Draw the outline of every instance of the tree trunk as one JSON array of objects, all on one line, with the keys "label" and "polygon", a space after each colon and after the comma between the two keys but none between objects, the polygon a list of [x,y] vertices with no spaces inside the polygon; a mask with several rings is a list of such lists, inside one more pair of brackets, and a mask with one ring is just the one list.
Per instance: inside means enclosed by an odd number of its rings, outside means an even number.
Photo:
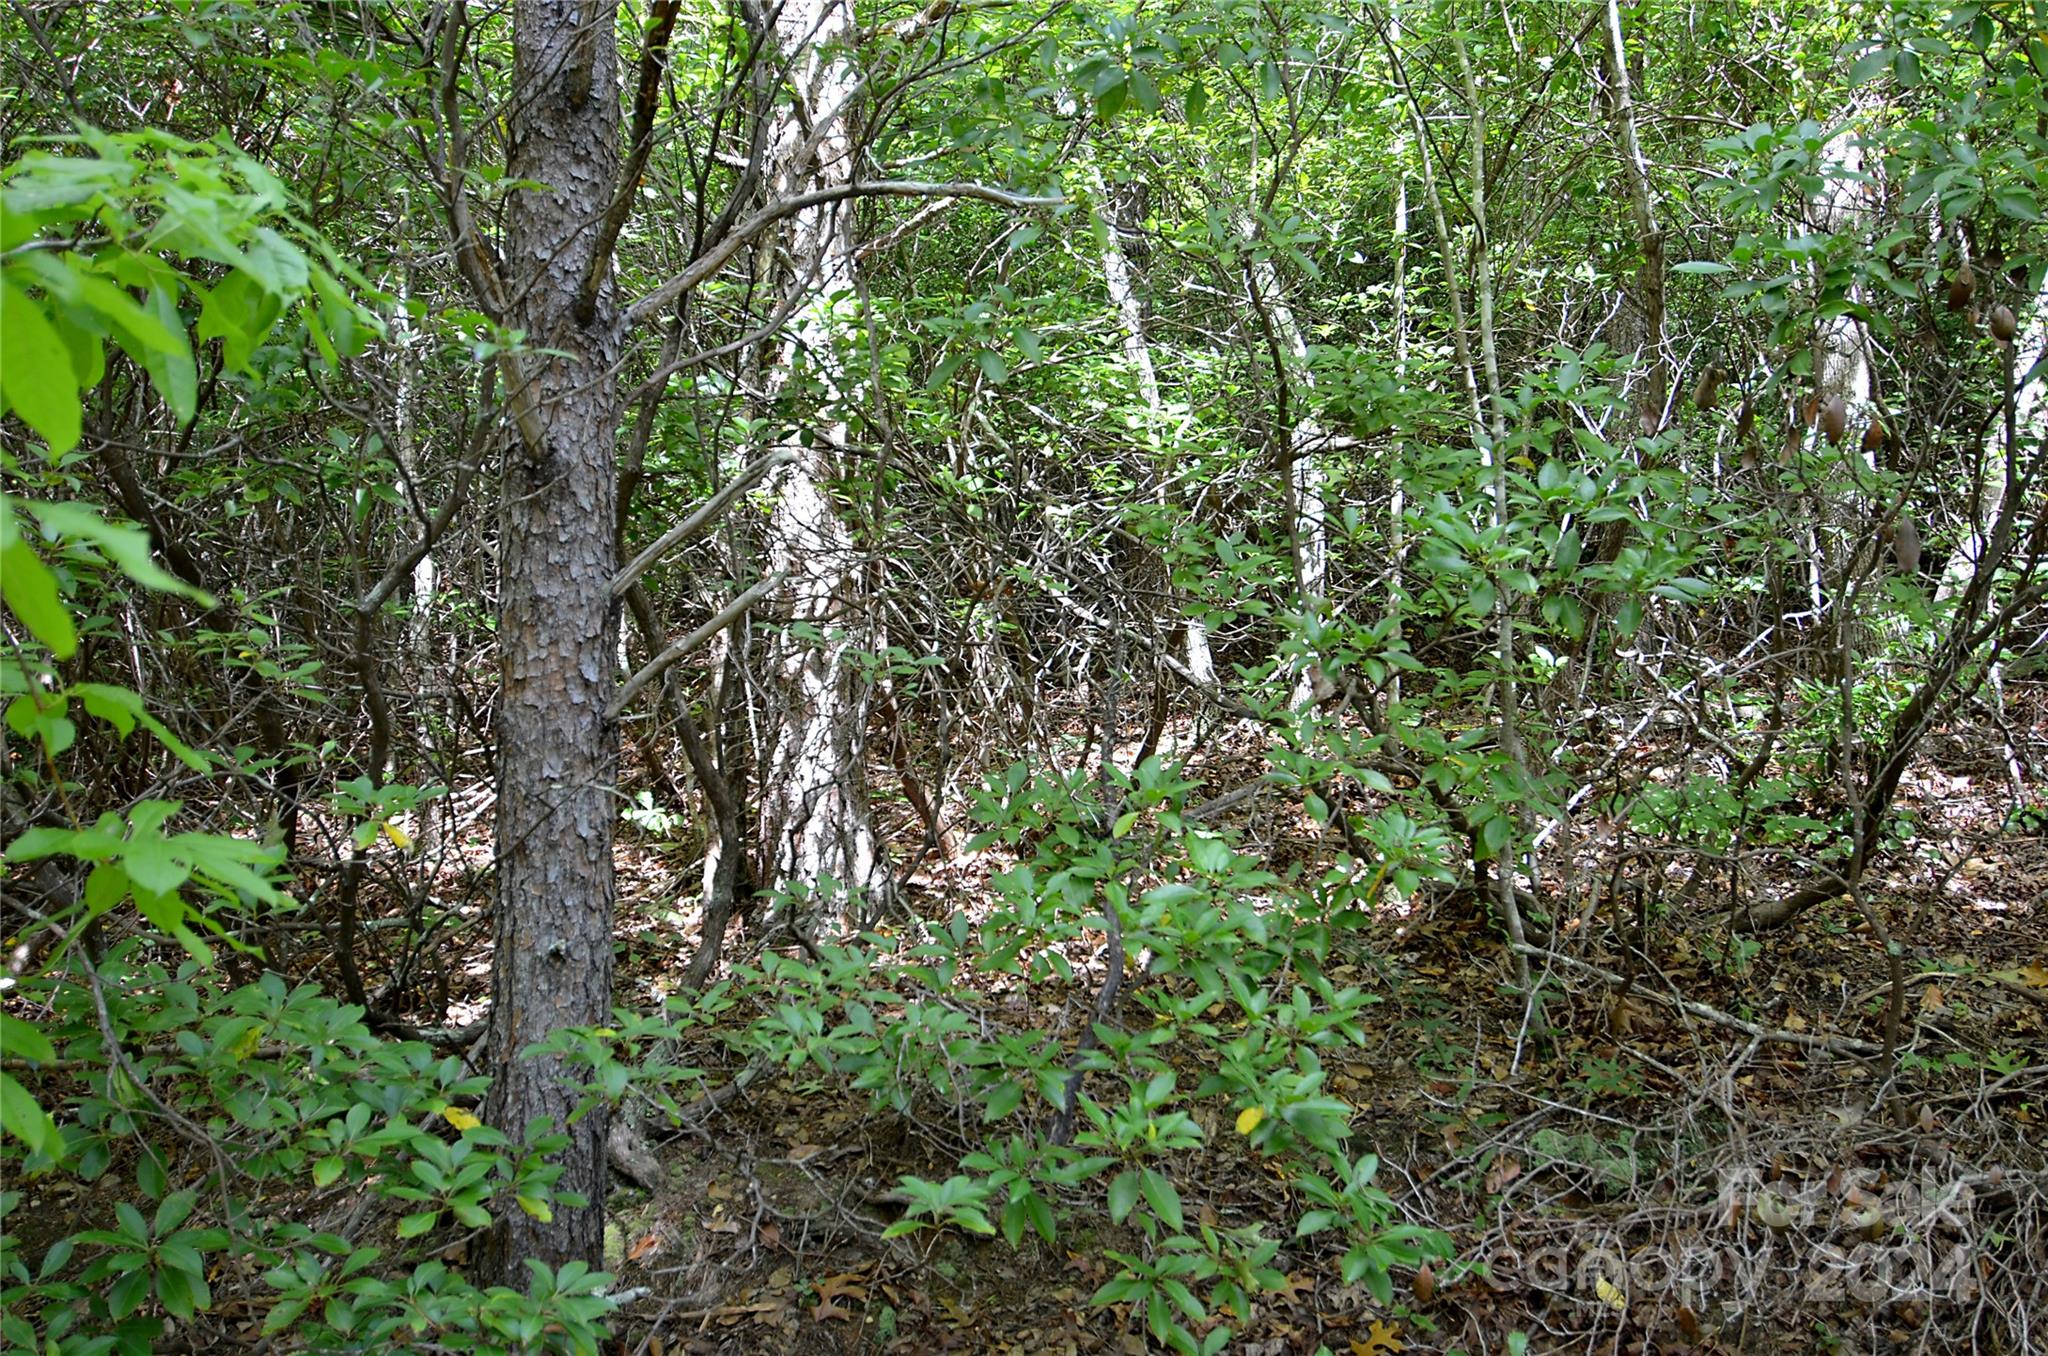
[{"label": "tree trunk", "polygon": [[[789,626],[767,637],[765,677],[773,733],[760,773],[760,879],[776,890],[808,890],[821,906],[851,916],[882,903],[890,880],[870,822],[864,771],[869,686],[856,657],[875,648],[874,626],[865,610],[857,545],[828,488],[844,472],[848,436],[839,308],[853,304],[855,258],[850,200],[809,208],[793,216],[787,236],[786,291],[811,293],[765,381],[769,397],[791,411],[796,460],[768,482],[777,499],[766,534],[770,567],[789,576],[782,598]],[[789,66],[795,104],[779,111],[769,137],[770,189],[779,198],[843,186],[853,181],[855,147],[849,124],[859,76],[847,53],[857,37],[849,0],[792,0],[777,13],[773,40]],[[815,407],[794,379],[799,361],[808,363],[820,394]]]},{"label": "tree trunk", "polygon": [[[1315,384],[1309,361],[1309,351],[1286,295],[1280,273],[1269,252],[1258,249],[1259,229],[1249,212],[1240,210],[1234,223],[1243,240],[1247,288],[1274,366],[1278,400],[1277,417],[1283,457],[1281,486],[1286,499],[1294,580],[1301,607],[1310,610],[1320,609],[1327,588],[1328,546],[1322,468],[1317,454],[1327,440],[1311,408]],[[1295,699],[1301,700],[1311,689],[1305,674]]]},{"label": "tree trunk", "polygon": [[614,6],[566,0],[518,0],[514,17],[516,98],[511,101],[509,179],[545,185],[516,192],[509,205],[506,274],[517,302],[507,322],[524,327],[530,345],[567,356],[526,355],[518,366],[531,390],[507,392],[516,405],[528,400],[504,470],[502,522],[495,947],[488,1122],[516,1139],[537,1116],[569,1139],[556,1189],[585,1197],[582,1207],[555,1202],[548,1222],[506,1201],[485,1249],[488,1279],[524,1288],[529,1258],[556,1267],[572,1259],[601,1263],[607,1116],[602,1106],[570,1126],[583,1078],[557,1058],[522,1058],[523,1050],[563,1027],[604,1024],[611,999],[614,805],[618,729],[604,714],[613,692],[617,615],[608,588],[615,567],[614,508],[620,324],[609,284],[601,289],[589,324],[574,319],[578,295],[619,170]]},{"label": "tree trunk", "polygon": [[[1180,459],[1171,445],[1178,437],[1167,414],[1144,325],[1144,310],[1132,264],[1121,243],[1121,231],[1137,229],[1139,214],[1133,210],[1133,194],[1127,191],[1112,201],[1091,146],[1083,142],[1084,172],[1090,193],[1098,205],[1104,238],[1102,261],[1105,288],[1121,322],[1124,355],[1136,381],[1148,432],[1140,477],[1151,501],[1163,508],[1172,503],[1172,485]],[[1200,617],[1188,616],[1183,627],[1188,671],[1203,685],[1214,685],[1216,674],[1207,627]],[[1162,560],[1161,598],[1169,610],[1179,604],[1181,594],[1173,587],[1170,561]]]}]

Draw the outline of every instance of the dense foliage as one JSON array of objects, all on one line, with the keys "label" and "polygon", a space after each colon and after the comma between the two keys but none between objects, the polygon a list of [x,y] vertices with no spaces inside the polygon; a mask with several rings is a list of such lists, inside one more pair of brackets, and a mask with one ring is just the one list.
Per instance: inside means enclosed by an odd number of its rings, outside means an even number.
[{"label": "dense foliage", "polygon": [[[918,1139],[866,1243],[964,1234],[1106,1258],[1088,1304],[1173,1351],[1223,1352],[1308,1265],[1395,1311],[1484,1268],[1462,1230],[1389,1179],[1381,1137],[1339,1072],[1387,1040],[1378,1006],[1441,988],[1396,937],[1434,909],[1476,920],[1451,948],[1486,958],[1513,1058],[1573,1051],[1584,1128],[1531,1141],[1597,1198],[1738,1140],[1732,1101],[1652,1146],[1624,1020],[1633,993],[1694,1023],[1701,1089],[1766,1045],[1856,1062],[1868,1105],[1904,1124],[1984,1069],[2038,1090],[2039,1044],[1927,1053],[1905,995],[1951,962],[1906,927],[1896,880],[1942,852],[1907,786],[1945,729],[1989,740],[1998,819],[2015,840],[2042,833],[2040,686],[2048,629],[2043,189],[2048,5],[2021,3],[1251,5],[710,3],[20,3],[8,7],[0,116],[0,516],[6,967],[0,998],[0,1342],[24,1353],[281,1348],[587,1352],[659,1331],[672,1300],[603,1229],[605,1178],[649,1189],[750,1088],[856,1100]],[[1809,926],[1870,940],[1833,1034],[1817,1035],[1741,982],[1756,954]],[[2020,1350],[2039,1269],[1987,1253],[1971,1341]],[[1192,1163],[1254,1162],[1285,1189],[1262,1212],[1198,1202]],[[1659,967],[1671,944],[1708,952],[1732,993],[1684,995]],[[1569,1012],[1585,995],[1616,1016],[1619,1048],[1586,1054]],[[1598,1290],[1586,1330],[1651,1320]],[[1952,1314],[1886,1318],[1939,1348]],[[2043,898],[1999,900],[2022,948]]]}]

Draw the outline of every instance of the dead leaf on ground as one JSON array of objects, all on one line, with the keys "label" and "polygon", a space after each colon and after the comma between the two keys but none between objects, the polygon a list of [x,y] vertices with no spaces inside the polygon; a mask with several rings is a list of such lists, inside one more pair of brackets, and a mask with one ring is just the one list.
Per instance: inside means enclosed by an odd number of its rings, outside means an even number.
[{"label": "dead leaf on ground", "polygon": [[1373,1319],[1365,1340],[1351,1339],[1348,1345],[1353,1356],[1384,1356],[1388,1353],[1397,1353],[1405,1350],[1405,1343],[1399,1339],[1400,1328],[1380,1319]]}]

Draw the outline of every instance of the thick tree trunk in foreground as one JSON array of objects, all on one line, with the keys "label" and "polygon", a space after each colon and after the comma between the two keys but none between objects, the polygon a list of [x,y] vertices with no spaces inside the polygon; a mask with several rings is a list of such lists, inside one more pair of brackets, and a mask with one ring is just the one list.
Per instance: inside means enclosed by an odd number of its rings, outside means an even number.
[{"label": "thick tree trunk in foreground", "polygon": [[573,357],[525,356],[519,367],[533,389],[507,391],[516,408],[531,400],[505,464],[501,548],[499,795],[496,829],[497,877],[489,1123],[516,1138],[534,1117],[551,1118],[551,1132],[570,1136],[557,1189],[587,1197],[587,1206],[554,1205],[549,1223],[505,1201],[485,1254],[489,1279],[525,1288],[526,1262],[601,1261],[606,1121],[602,1108],[569,1126],[582,1078],[557,1059],[521,1059],[521,1051],[562,1027],[603,1024],[609,1011],[612,969],[613,833],[618,731],[604,714],[613,693],[616,616],[608,588],[614,569],[615,438],[620,409],[614,365],[620,346],[619,324],[608,286],[588,326],[575,322],[575,302],[618,171],[618,106],[612,5],[560,0],[520,0],[515,10],[516,96],[512,101],[510,177],[547,186],[517,192],[510,205],[506,275],[518,300],[509,321],[526,329],[530,345]]},{"label": "thick tree trunk in foreground", "polygon": [[[774,735],[761,766],[759,829],[763,881],[772,888],[810,891],[826,911],[844,908],[852,892],[864,892],[872,908],[890,883],[869,815],[864,772],[869,686],[854,657],[875,647],[875,630],[864,606],[859,551],[828,487],[844,473],[849,429],[844,409],[845,375],[837,348],[845,339],[841,309],[852,307],[855,266],[851,201],[809,208],[790,219],[784,292],[810,293],[767,381],[769,394],[794,413],[796,460],[768,482],[778,498],[768,528],[769,568],[789,575],[782,598],[792,627],[767,637],[766,686]],[[789,64],[796,105],[779,112],[768,146],[771,192],[786,198],[853,182],[855,149],[849,123],[859,78],[847,51],[857,38],[850,0],[791,0],[777,15],[773,40]],[[808,367],[817,387],[817,403],[794,381],[800,364]]]}]

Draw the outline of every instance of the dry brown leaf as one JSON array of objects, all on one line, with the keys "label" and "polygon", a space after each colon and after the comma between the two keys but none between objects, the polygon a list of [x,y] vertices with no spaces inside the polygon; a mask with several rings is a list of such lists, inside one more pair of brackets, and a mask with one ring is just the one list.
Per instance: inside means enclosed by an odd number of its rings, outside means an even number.
[{"label": "dry brown leaf", "polygon": [[1437,1286],[1432,1267],[1426,1262],[1418,1269],[1413,1282],[1413,1293],[1417,1305],[1427,1306],[1435,1296]]},{"label": "dry brown leaf", "polygon": [[856,1272],[848,1272],[824,1278],[817,1283],[815,1288],[821,1300],[835,1300],[844,1296],[864,1303],[868,1296],[864,1275]]},{"label": "dry brown leaf", "polygon": [[1353,1338],[1349,1343],[1352,1356],[1383,1356],[1387,1353],[1398,1353],[1405,1349],[1405,1345],[1399,1338],[1400,1329],[1380,1319],[1373,1319],[1367,1337],[1362,1341]]}]

